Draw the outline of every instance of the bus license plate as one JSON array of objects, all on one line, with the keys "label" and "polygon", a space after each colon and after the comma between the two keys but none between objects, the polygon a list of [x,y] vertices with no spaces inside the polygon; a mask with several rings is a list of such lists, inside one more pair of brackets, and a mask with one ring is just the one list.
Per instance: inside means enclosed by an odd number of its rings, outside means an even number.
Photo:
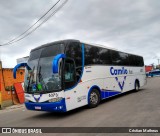
[{"label": "bus license plate", "polygon": [[39,106],[35,106],[36,111],[37,110],[41,110],[41,107]]}]

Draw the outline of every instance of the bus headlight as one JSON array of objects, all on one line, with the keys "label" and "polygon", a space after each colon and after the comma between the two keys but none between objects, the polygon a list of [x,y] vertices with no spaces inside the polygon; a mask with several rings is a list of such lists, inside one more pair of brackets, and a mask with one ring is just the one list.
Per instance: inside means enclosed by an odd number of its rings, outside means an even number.
[{"label": "bus headlight", "polygon": [[64,98],[60,97],[56,97],[58,98],[53,98],[48,101],[50,102],[57,102],[62,100]]}]

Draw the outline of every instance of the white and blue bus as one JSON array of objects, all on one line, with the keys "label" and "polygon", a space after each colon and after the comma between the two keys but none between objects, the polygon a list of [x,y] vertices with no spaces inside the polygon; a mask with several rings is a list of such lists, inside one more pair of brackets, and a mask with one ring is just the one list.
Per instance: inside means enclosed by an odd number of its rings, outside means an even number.
[{"label": "white and blue bus", "polygon": [[27,109],[32,110],[50,111],[57,112],[65,112],[82,106],[87,105],[92,108],[97,106],[101,100],[106,99],[113,96],[124,93],[128,91],[133,90],[138,91],[146,82],[145,68],[144,66],[143,57],[136,55],[126,53],[105,47],[106,46],[93,45],[78,41],[79,40],[63,40],[55,42],[46,44],[31,50],[28,62],[19,64],[14,68],[13,73],[14,78],[16,78],[16,72],[19,67],[26,67],[26,71],[24,84],[25,92],[25,105]]}]

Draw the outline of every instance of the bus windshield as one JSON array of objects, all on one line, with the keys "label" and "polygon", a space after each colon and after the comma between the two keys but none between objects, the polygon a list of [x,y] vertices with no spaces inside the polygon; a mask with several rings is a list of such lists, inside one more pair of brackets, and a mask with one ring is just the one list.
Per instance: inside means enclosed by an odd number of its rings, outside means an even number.
[{"label": "bus windshield", "polygon": [[52,62],[54,58],[57,54],[64,53],[64,45],[62,44],[55,44],[57,45],[53,45],[42,48],[35,50],[30,53],[30,57],[28,61],[28,63],[29,67],[33,70],[29,71],[26,71],[25,80],[25,92],[30,93],[44,93],[53,92],[61,90],[61,63],[60,65],[59,74],[53,74],[52,69]]}]

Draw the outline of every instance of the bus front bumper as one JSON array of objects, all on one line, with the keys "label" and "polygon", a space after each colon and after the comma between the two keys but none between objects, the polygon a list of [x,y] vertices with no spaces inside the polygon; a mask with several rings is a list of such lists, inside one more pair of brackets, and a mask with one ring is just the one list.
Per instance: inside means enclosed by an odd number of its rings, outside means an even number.
[{"label": "bus front bumper", "polygon": [[66,112],[65,98],[64,100],[64,97],[61,101],[57,102],[51,102],[39,103],[29,102],[25,102],[25,105],[28,110],[32,110],[43,111],[58,112]]}]

